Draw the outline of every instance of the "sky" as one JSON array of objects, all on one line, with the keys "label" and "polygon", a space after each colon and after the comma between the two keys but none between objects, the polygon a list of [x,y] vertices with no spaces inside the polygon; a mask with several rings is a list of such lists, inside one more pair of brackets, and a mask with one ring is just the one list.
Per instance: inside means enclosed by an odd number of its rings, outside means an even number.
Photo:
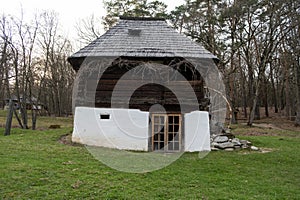
[{"label": "sky", "polygon": [[[105,11],[103,7],[103,0],[87,0],[83,1],[73,0],[0,0],[0,15],[4,14],[10,14],[14,16],[20,16],[21,10],[23,11],[24,18],[32,18],[35,13],[40,10],[52,10],[56,11],[59,15],[59,21],[62,29],[65,35],[72,39],[76,39],[76,30],[75,25],[82,19],[84,19],[92,15],[96,17],[101,17],[105,15]],[[175,7],[184,3],[184,0],[160,0],[168,5],[168,10],[174,9]]]}]

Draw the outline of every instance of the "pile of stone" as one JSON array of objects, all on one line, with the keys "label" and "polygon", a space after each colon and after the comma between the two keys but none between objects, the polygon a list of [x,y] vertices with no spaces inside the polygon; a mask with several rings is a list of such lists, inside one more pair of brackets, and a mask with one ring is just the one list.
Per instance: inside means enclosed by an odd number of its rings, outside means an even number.
[{"label": "pile of stone", "polygon": [[237,138],[232,134],[231,133],[230,129],[226,129],[228,130],[224,130],[222,134],[217,134],[219,135],[213,134],[211,137],[211,150],[214,151],[223,150],[228,151],[232,151],[242,149],[248,149],[256,151],[260,150],[259,149],[258,147],[253,146],[251,142],[246,140],[241,140]]}]

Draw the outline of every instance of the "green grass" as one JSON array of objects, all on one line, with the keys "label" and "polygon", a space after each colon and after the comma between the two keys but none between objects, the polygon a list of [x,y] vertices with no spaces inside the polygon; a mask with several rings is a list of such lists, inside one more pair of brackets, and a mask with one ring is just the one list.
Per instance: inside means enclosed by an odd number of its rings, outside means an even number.
[{"label": "green grass", "polygon": [[[0,199],[300,199],[300,173],[299,166],[300,138],[293,133],[277,136],[253,136],[241,135],[240,138],[251,140],[257,146],[272,149],[271,153],[263,153],[246,151],[228,152],[211,152],[204,159],[199,159],[197,153],[186,153],[179,159],[169,166],[157,171],[140,174],[135,174],[120,172],[112,169],[95,160],[85,147],[65,145],[57,142],[62,135],[72,132],[67,118],[62,129],[30,131],[31,130],[12,129],[11,136],[3,136],[4,129],[0,127]],[[238,126],[234,131],[242,131]]]}]

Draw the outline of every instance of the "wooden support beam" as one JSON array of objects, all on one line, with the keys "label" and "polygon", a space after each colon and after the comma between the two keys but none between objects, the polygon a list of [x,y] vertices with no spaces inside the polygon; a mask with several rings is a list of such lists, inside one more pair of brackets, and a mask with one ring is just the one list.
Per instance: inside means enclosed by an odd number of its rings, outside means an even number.
[{"label": "wooden support beam", "polygon": [[14,105],[13,101],[10,98],[9,103],[9,109],[7,114],[6,125],[4,134],[5,136],[10,135],[12,120],[13,115]]}]

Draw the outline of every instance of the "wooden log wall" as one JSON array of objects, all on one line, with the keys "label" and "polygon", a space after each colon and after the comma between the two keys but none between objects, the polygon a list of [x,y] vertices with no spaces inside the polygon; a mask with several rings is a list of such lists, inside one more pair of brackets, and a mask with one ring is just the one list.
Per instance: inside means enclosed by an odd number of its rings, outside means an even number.
[{"label": "wooden log wall", "polygon": [[[192,112],[196,106],[200,111],[204,109],[206,103],[204,99],[204,88],[203,90],[204,82],[200,75],[194,76],[191,71],[184,69],[186,70],[180,73],[185,76],[193,90],[193,93],[187,92],[186,81],[180,80],[174,80],[163,83],[166,86],[154,83],[148,83],[136,88],[137,84],[142,80],[137,80],[133,77],[129,79],[125,79],[122,77],[129,69],[116,66],[114,66],[107,69],[101,77],[97,85],[95,101],[95,106],[97,107],[112,108],[112,94],[113,96],[113,107],[118,108],[130,108],[139,109],[143,111],[149,111],[152,105],[159,104],[163,106],[168,113],[175,113],[182,112],[180,105],[182,101],[186,110],[183,112]],[[174,87],[175,88],[178,98],[174,93]],[[197,98],[195,106],[195,94]],[[173,92],[168,88],[172,88]],[[130,99],[126,98],[130,95]]]}]

